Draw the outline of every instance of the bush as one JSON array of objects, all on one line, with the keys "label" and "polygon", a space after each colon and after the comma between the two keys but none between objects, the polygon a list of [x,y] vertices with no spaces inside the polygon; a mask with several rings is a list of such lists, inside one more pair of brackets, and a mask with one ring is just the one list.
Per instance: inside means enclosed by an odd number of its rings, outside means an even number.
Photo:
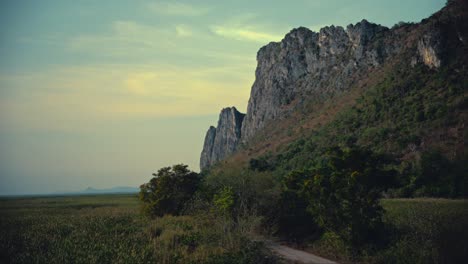
[{"label": "bush", "polygon": [[308,201],[303,192],[303,184],[309,175],[303,171],[293,171],[283,178],[282,183],[282,191],[276,213],[278,225],[277,230],[277,234],[288,239],[301,240],[312,236],[321,231],[317,225],[315,219],[310,212],[307,211]]},{"label": "bush", "polygon": [[245,231],[240,226],[235,224],[231,219],[213,217],[213,215],[207,214],[205,215],[183,216],[166,216],[157,218],[152,221],[148,231],[155,259],[160,263],[194,263],[271,263],[276,263],[276,259],[266,251],[264,245],[260,242],[254,242],[249,240]]},{"label": "bush", "polygon": [[[285,177],[282,196],[287,199],[290,212],[302,219],[307,216],[312,217],[317,225],[327,232],[335,232],[355,253],[366,244],[377,241],[383,226],[382,221],[382,215],[383,211],[379,204],[379,199],[382,192],[388,188],[395,185],[396,179],[396,172],[390,169],[386,169],[383,165],[389,162],[387,158],[364,149],[354,147],[347,149],[334,148],[330,150],[322,160],[317,162],[313,169],[301,171],[295,171]],[[308,227],[314,226],[310,221]],[[309,214],[302,210],[306,209]]]},{"label": "bush", "polygon": [[223,211],[230,214],[233,219],[238,219],[254,212],[264,215],[275,209],[275,204],[277,200],[276,183],[271,174],[266,172],[255,172],[248,169],[236,168],[237,169],[225,168],[224,170],[214,171],[204,178],[202,187],[205,193],[213,195],[208,195],[209,201],[214,203],[214,208],[219,211]]},{"label": "bush", "polygon": [[420,161],[417,165],[415,185],[416,189],[414,195],[419,196],[446,197],[465,197],[468,195],[467,190],[468,172],[467,174],[466,166],[468,158],[463,156],[451,161],[438,150],[430,150],[422,153]]},{"label": "bush", "polygon": [[153,174],[154,177],[147,183],[140,186],[139,198],[143,203],[143,210],[147,215],[154,216],[162,216],[166,214],[179,215],[197,190],[200,182],[200,178],[198,174],[189,170],[187,165],[180,164],[175,166],[161,168],[157,173]]}]

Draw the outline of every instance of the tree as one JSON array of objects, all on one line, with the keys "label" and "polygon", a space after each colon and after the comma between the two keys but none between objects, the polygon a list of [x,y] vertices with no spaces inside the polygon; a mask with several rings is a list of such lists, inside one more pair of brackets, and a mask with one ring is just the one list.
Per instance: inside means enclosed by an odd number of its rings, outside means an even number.
[{"label": "tree", "polygon": [[382,226],[382,216],[383,210],[379,204],[379,199],[382,191],[396,184],[396,172],[386,167],[390,160],[386,157],[355,146],[347,149],[335,148],[331,149],[309,169],[300,171],[293,171],[283,179],[282,201],[287,203],[285,208],[289,208],[283,218],[287,224],[291,224],[291,219],[298,223],[302,222],[296,217],[312,219],[315,221],[301,227],[306,231],[305,226],[313,229],[315,225],[326,231],[336,233],[354,249],[358,249],[376,237]]},{"label": "tree", "polygon": [[382,191],[396,184],[396,171],[385,168],[389,161],[386,157],[358,147],[343,149],[333,149],[328,152],[323,160],[313,169],[309,179],[304,182],[304,191],[310,200],[308,210],[317,217],[319,226],[337,233],[355,249],[375,238],[382,225],[382,216],[383,210],[378,202]]},{"label": "tree", "polygon": [[186,204],[193,196],[197,190],[200,183],[200,179],[199,174],[189,170],[187,165],[179,164],[171,167],[165,167],[158,170],[158,172],[153,174],[154,177],[147,183],[140,186],[139,198],[143,203],[143,209],[145,213],[151,216],[162,216],[166,214],[177,215],[181,214]]},{"label": "tree", "polygon": [[300,170],[290,172],[287,176],[283,178],[281,187],[282,191],[279,200],[278,205],[275,211],[278,223],[278,228],[277,233],[281,236],[287,236],[296,239],[302,239],[310,236],[319,231],[319,228],[316,223],[315,219],[307,209],[309,200],[304,196],[304,184],[311,174],[308,171]]}]

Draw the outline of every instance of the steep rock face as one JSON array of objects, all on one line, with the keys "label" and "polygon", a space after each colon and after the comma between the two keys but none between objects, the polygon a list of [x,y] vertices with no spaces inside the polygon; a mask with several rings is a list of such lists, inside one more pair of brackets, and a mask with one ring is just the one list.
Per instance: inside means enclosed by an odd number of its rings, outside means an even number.
[{"label": "steep rock face", "polygon": [[205,168],[209,166],[212,162],[211,159],[214,143],[214,142],[216,135],[216,128],[212,126],[211,125],[207,132],[205,137],[204,144],[200,159],[200,168]]},{"label": "steep rock face", "polygon": [[223,108],[219,117],[217,128],[211,126],[207,132],[200,160],[200,168],[203,169],[225,158],[236,151],[236,150],[241,138],[241,129],[243,120],[245,115],[237,111],[235,107]]},{"label": "steep rock face", "polygon": [[[242,129],[236,134],[232,129],[209,129],[201,159],[201,168],[206,167],[234,152],[240,141],[247,144],[268,122],[277,122],[306,103],[310,104],[319,103],[324,100],[351,88],[360,80],[368,80],[377,71],[395,61],[404,61],[412,65],[423,64],[435,70],[444,65],[447,60],[465,60],[468,49],[468,0],[451,0],[445,8],[417,24],[409,23],[401,23],[390,29],[364,20],[354,25],[350,25],[345,28],[332,26],[323,28],[317,33],[303,27],[295,29],[288,33],[281,42],[273,42],[261,48],[257,54],[256,78],[252,87],[246,116],[241,125],[230,126]],[[232,139],[227,142],[219,133],[230,133],[225,136]]]},{"label": "steep rock face", "polygon": [[242,128],[242,141],[246,142],[260,129],[264,127],[266,122],[280,118],[296,105],[306,99],[320,99],[349,88],[356,79],[352,77],[356,72],[365,71],[369,68],[378,66],[398,47],[384,48],[373,42],[377,35],[383,35],[388,32],[387,28],[363,20],[355,25],[350,25],[346,28],[332,26],[323,28],[317,33],[303,27],[295,29],[288,33],[282,41],[278,43],[273,42],[260,49],[257,55],[258,65],[256,71],[256,78],[252,88],[245,122]]}]

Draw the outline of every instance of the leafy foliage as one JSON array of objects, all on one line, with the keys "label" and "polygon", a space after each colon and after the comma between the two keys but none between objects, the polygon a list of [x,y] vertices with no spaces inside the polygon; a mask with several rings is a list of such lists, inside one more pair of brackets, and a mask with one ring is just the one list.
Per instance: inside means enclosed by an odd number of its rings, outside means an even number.
[{"label": "leafy foliage", "polygon": [[305,191],[310,203],[308,209],[312,214],[317,216],[318,223],[321,227],[339,234],[354,250],[369,242],[375,242],[379,239],[376,236],[382,228],[382,209],[379,204],[379,199],[383,190],[387,189],[394,184],[396,171],[385,169],[386,157],[374,154],[370,151],[358,148],[349,149],[334,149],[327,153],[325,159],[312,170],[312,177],[304,183]]},{"label": "leafy foliage", "polygon": [[[379,199],[383,190],[395,184],[396,171],[384,168],[388,158],[381,155],[377,155],[368,150],[355,147],[346,149],[335,148],[330,150],[312,169],[291,172],[283,179],[283,186],[282,201],[289,201],[289,212],[300,219],[313,218],[317,226],[324,230],[336,233],[355,250],[366,243],[377,241],[376,235],[382,227],[382,209],[379,204]],[[308,227],[314,226],[312,221]]]},{"label": "leafy foliage", "polygon": [[213,200],[214,206],[217,212],[221,214],[222,215],[230,215],[232,212],[233,208],[235,204],[235,195],[232,188],[230,187],[224,187],[220,192],[214,195]]},{"label": "leafy foliage", "polygon": [[152,175],[155,176],[147,183],[140,186],[139,198],[143,203],[143,209],[146,214],[153,216],[162,216],[166,214],[176,215],[180,215],[186,204],[193,196],[197,189],[200,182],[200,178],[198,174],[189,170],[187,165],[181,164],[162,168],[156,173]]},{"label": "leafy foliage", "polygon": [[423,152],[416,174],[417,176],[414,183],[416,189],[415,193],[419,196],[446,197],[456,197],[468,194],[466,188],[468,188],[468,172],[466,166],[468,163],[468,159],[466,159],[451,161],[444,156],[443,156],[441,152],[432,150],[433,151]]}]

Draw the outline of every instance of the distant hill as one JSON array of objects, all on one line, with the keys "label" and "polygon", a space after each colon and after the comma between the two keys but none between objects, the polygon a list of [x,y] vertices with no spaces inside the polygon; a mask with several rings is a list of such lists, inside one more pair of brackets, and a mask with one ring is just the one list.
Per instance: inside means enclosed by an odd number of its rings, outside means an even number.
[{"label": "distant hill", "polygon": [[90,187],[89,187],[83,191],[82,192],[82,193],[91,194],[110,193],[135,193],[139,192],[139,188],[135,187],[131,187],[119,186],[120,187],[116,187],[105,189],[98,189]]}]

